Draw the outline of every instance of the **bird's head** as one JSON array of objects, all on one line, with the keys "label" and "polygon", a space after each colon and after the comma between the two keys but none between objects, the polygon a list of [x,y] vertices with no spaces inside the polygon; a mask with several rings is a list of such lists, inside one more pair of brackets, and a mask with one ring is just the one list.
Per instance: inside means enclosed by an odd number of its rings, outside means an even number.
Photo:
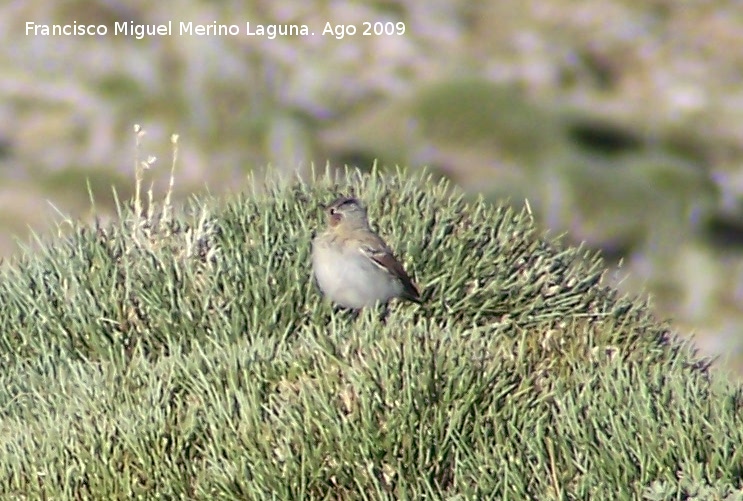
[{"label": "bird's head", "polygon": [[324,208],[328,225],[329,227],[337,229],[341,228],[348,229],[364,228],[368,226],[368,223],[366,210],[356,198],[350,197],[341,197],[336,200]]}]

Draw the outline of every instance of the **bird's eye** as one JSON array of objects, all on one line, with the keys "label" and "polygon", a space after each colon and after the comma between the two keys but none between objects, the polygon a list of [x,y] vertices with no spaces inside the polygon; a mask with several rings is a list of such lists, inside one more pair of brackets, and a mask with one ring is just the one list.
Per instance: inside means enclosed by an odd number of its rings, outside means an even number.
[{"label": "bird's eye", "polygon": [[335,208],[330,208],[329,210],[329,214],[331,215],[335,215],[337,212]]}]

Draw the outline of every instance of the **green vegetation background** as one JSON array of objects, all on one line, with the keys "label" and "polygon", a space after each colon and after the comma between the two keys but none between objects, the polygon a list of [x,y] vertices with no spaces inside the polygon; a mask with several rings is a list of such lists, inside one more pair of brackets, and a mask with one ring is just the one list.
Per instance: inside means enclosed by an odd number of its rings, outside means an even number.
[{"label": "green vegetation background", "polygon": [[[652,316],[645,302],[621,296],[602,282],[604,266],[596,254],[537,234],[531,213],[466,199],[427,176],[374,173],[318,176],[317,182],[282,182],[230,200],[199,198],[173,217],[160,205],[142,217],[123,207],[118,224],[93,227],[71,223],[73,231],[2,267],[0,284],[0,497],[37,499],[274,499],[739,499],[743,481],[743,395]],[[333,310],[312,287],[309,264],[310,238],[319,221],[318,203],[351,191],[368,203],[373,223],[390,242],[423,289],[426,305],[394,304],[385,324],[373,310],[354,320]]]},{"label": "green vegetation background", "polygon": [[[120,140],[135,122],[147,124],[154,156],[167,157],[167,135],[176,130],[184,137],[176,200],[207,189],[216,194],[241,185],[248,171],[270,165],[287,173],[329,163],[368,169],[375,158],[388,165],[424,166],[460,187],[492,201],[529,199],[538,224],[602,252],[610,267],[623,258],[624,281],[613,284],[628,293],[651,292],[659,315],[671,318],[706,354],[722,354],[732,367],[743,368],[743,175],[743,152],[743,50],[743,20],[738,2],[717,0],[690,2],[662,0],[532,1],[470,0],[381,0],[365,2],[249,0],[182,1],[175,11],[170,4],[142,0],[57,2],[29,0],[0,8],[0,256],[12,255],[31,230],[44,232],[53,217],[46,200],[78,218],[89,214],[86,179],[97,197],[97,217],[116,216],[109,186],[115,185],[124,199],[131,196],[129,165],[132,143]],[[307,24],[315,37],[206,36],[182,36],[176,32],[180,21],[227,24]],[[362,22],[404,23],[403,35],[334,37],[320,35],[325,24],[362,26]],[[25,31],[28,23],[105,25],[109,36],[36,36]],[[137,38],[113,34],[116,23],[154,25],[173,21],[174,35]]]}]

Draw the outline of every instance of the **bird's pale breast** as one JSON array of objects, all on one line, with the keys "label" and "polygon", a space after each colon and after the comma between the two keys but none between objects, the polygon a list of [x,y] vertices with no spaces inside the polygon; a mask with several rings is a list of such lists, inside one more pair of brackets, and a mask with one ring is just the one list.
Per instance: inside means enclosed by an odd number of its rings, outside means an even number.
[{"label": "bird's pale breast", "polygon": [[313,268],[319,287],[330,300],[342,306],[355,309],[373,305],[379,302],[385,302],[398,295],[402,292],[402,286],[399,281],[375,264],[357,248],[330,245],[317,238],[313,244]]}]

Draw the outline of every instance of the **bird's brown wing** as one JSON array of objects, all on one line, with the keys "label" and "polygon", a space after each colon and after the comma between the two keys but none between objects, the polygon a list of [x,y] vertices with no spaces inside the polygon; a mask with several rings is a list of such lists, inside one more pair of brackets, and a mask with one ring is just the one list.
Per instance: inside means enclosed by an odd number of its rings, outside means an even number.
[{"label": "bird's brown wing", "polygon": [[372,247],[370,246],[365,246],[361,249],[373,262],[400,280],[403,286],[403,290],[402,297],[414,302],[421,303],[420,293],[405,270],[402,265],[394,256],[388,247],[381,241],[381,245]]}]

